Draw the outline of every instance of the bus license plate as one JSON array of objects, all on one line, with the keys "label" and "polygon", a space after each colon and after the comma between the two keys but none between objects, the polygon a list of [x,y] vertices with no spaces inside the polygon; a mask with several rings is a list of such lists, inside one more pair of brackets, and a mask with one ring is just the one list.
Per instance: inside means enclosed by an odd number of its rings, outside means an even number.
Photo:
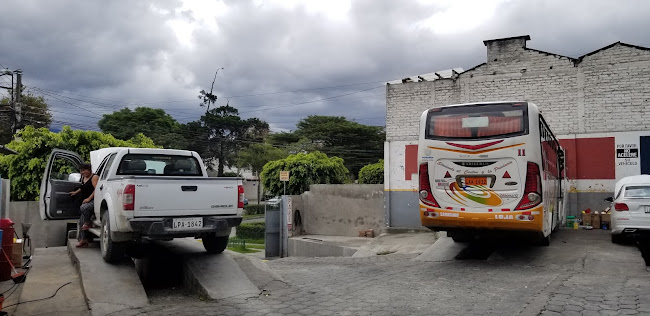
[{"label": "bus license plate", "polygon": [[487,181],[487,177],[466,177],[465,180],[465,185],[469,185],[468,186],[472,185],[476,185],[487,186],[488,185]]},{"label": "bus license plate", "polygon": [[202,228],[203,226],[203,218],[201,217],[194,217],[192,218],[174,218],[173,221],[172,229],[179,230],[185,230],[198,228]]}]

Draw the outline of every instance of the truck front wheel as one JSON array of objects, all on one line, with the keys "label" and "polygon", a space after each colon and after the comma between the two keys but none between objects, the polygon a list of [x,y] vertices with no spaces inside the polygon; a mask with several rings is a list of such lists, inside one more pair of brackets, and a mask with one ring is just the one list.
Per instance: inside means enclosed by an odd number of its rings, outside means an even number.
[{"label": "truck front wheel", "polygon": [[102,217],[102,222],[100,237],[100,247],[102,256],[104,260],[109,263],[114,263],[119,261],[124,258],[125,250],[125,246],[126,246],[124,242],[116,242],[112,241],[110,234],[110,222],[107,214]]},{"label": "truck front wheel", "polygon": [[221,253],[225,250],[228,244],[229,238],[228,236],[207,235],[202,238],[203,245],[208,253],[216,254]]}]

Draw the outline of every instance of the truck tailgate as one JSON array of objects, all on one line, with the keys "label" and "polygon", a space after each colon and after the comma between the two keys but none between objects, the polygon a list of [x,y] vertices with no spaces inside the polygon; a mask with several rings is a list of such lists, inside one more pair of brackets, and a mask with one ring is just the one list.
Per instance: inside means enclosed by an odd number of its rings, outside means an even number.
[{"label": "truck tailgate", "polygon": [[171,216],[214,215],[233,215],[237,213],[238,207],[238,189],[239,179],[217,178],[182,177],[138,177],[135,182],[135,196],[134,217]]}]

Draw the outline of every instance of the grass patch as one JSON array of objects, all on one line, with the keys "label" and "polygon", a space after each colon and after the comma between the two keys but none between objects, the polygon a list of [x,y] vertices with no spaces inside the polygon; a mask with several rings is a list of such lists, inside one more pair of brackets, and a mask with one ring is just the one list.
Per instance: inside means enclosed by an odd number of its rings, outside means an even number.
[{"label": "grass patch", "polygon": [[259,244],[263,245],[265,244],[265,240],[263,239],[245,239],[247,245],[252,244]]},{"label": "grass patch", "polygon": [[244,254],[255,253],[260,252],[260,250],[247,248],[233,247],[227,247],[227,249],[232,251]]},{"label": "grass patch", "polygon": [[[244,254],[253,253],[259,252],[264,249],[264,245],[252,243],[248,240],[238,237],[231,237],[228,243],[227,249],[233,251]],[[255,240],[258,241],[260,240]]]}]

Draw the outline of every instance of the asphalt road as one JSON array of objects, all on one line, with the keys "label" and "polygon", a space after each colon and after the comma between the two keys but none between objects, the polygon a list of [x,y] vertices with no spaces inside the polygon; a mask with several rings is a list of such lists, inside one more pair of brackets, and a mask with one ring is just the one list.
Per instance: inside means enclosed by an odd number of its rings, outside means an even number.
[{"label": "asphalt road", "polygon": [[562,230],[555,234],[550,247],[535,247],[518,244],[512,241],[492,241],[468,245],[457,258],[439,262],[427,262],[415,259],[416,255],[390,255],[362,258],[285,258],[266,262],[265,270],[241,258],[237,260],[251,280],[261,289],[260,296],[252,298],[231,298],[218,301],[201,300],[197,295],[179,290],[159,291],[150,296],[151,306],[141,309],[122,311],[120,315],[597,315],[650,314],[650,275],[638,249],[632,245],[615,245],[610,242],[608,231]]}]

